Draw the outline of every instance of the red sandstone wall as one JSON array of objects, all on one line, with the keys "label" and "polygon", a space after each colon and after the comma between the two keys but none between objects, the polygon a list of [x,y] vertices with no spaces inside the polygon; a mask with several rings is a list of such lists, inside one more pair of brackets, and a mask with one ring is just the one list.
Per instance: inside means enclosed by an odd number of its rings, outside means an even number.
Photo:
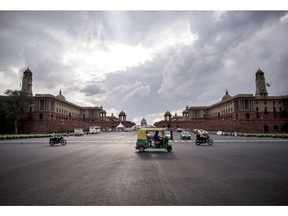
[{"label": "red sandstone wall", "polygon": [[211,131],[217,131],[219,130],[228,132],[232,131],[245,132],[283,132],[281,130],[283,126],[288,124],[287,119],[271,119],[267,119],[239,120],[220,120],[216,119],[212,120],[200,120],[178,121],[160,121],[155,124],[156,127],[166,127],[175,128],[175,129],[179,127],[185,129],[191,130],[196,129],[205,129]]},{"label": "red sandstone wall", "polygon": [[[26,119],[23,123],[24,133],[48,133],[56,130],[59,131],[71,131],[75,129],[76,128],[83,128],[83,130],[89,130],[90,125],[91,126],[99,126],[103,129],[110,128],[114,131],[120,122],[92,121],[86,121],[68,120],[64,120],[63,122],[60,120],[50,120],[38,119],[40,120],[30,119],[31,120]],[[127,122],[122,122],[123,125],[127,127],[131,127],[135,124],[129,121],[125,121]]]}]

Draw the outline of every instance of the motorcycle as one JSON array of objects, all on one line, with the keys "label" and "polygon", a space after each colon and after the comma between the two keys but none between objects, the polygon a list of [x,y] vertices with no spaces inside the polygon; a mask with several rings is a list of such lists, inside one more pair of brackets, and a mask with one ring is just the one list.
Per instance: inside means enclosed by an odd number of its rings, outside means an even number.
[{"label": "motorcycle", "polygon": [[62,146],[63,144],[63,146],[67,144],[67,141],[62,137],[64,136],[59,136],[61,137],[51,137],[49,141],[49,144],[52,146],[54,146],[54,144],[59,144],[60,142]]},{"label": "motorcycle", "polygon": [[195,144],[198,145],[206,143],[209,145],[212,145],[213,143],[213,141],[207,133],[204,137],[200,137],[200,135],[198,134],[196,135]]}]

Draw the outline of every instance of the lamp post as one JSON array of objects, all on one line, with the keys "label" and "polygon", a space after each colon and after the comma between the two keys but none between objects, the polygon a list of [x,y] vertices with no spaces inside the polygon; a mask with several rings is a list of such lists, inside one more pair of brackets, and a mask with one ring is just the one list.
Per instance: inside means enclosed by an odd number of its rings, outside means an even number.
[{"label": "lamp post", "polygon": [[265,133],[265,117],[261,116],[261,120],[263,120],[263,133]]},{"label": "lamp post", "polygon": [[[233,120],[233,130],[235,134],[235,128],[236,124],[235,123],[236,119],[234,117]],[[233,135],[233,132],[232,133]]]},{"label": "lamp post", "polygon": [[63,133],[63,129],[64,121],[65,120],[61,119],[60,127],[61,133]]}]

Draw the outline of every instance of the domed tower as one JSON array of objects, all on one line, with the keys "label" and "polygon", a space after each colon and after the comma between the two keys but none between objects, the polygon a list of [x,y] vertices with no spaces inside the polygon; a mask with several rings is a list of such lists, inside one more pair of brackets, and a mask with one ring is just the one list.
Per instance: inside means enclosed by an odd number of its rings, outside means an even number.
[{"label": "domed tower", "polygon": [[59,100],[66,101],[65,97],[62,95],[62,91],[60,89],[59,93],[60,94],[55,97],[59,99]]},{"label": "domed tower", "polygon": [[30,69],[29,68],[29,67],[23,72],[22,85],[21,91],[24,92],[26,92],[28,96],[33,96],[32,89],[32,73]]},{"label": "domed tower", "polygon": [[164,120],[167,121],[171,121],[172,117],[171,113],[168,111],[164,114]]},{"label": "domed tower", "polygon": [[185,119],[189,119],[189,108],[187,105],[186,108],[182,113],[182,114],[184,118]]},{"label": "domed tower", "polygon": [[147,122],[145,118],[143,116],[143,119],[141,121],[141,127],[146,127],[147,126]]},{"label": "domed tower", "polygon": [[255,95],[256,97],[263,96],[268,96],[268,94],[266,88],[266,84],[264,74],[264,72],[259,68],[255,75],[256,76],[255,80],[256,84],[256,91]]},{"label": "domed tower", "polygon": [[232,98],[232,96],[228,94],[228,90],[226,88],[226,94],[223,96],[221,101],[225,101],[231,98]]},{"label": "domed tower", "polygon": [[119,114],[119,120],[122,121],[126,121],[126,115],[124,111],[121,111]]}]

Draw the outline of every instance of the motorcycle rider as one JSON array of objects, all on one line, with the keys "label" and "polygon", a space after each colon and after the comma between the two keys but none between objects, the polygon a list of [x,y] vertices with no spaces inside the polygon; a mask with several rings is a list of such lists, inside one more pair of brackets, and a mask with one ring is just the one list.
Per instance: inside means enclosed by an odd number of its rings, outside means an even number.
[{"label": "motorcycle rider", "polygon": [[57,131],[56,129],[52,134],[52,139],[56,141],[57,141],[58,138],[60,138],[60,136],[58,132]]},{"label": "motorcycle rider", "polygon": [[201,142],[203,142],[206,136],[206,134],[207,132],[202,129],[201,129],[199,130],[198,131],[198,137]]}]

